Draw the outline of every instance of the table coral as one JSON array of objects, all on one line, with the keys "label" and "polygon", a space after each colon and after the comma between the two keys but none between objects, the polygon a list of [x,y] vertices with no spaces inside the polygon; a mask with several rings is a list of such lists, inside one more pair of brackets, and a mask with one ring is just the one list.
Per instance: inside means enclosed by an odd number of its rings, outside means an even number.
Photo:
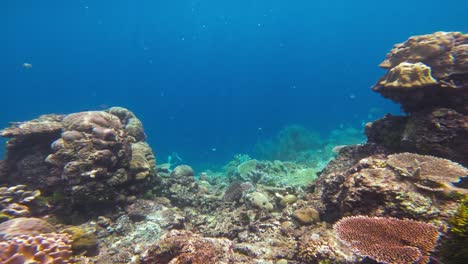
[{"label": "table coral", "polygon": [[462,178],[468,176],[468,169],[458,164],[448,160],[431,156],[411,153],[399,153],[388,156],[387,163],[388,165],[398,171],[401,176],[406,177],[414,183],[416,187],[429,192],[448,192],[452,191],[464,194],[468,194],[468,189],[460,188],[455,186]]},{"label": "table coral", "polygon": [[388,263],[404,263],[408,264],[415,263],[428,263],[430,253],[435,249],[440,234],[436,226],[422,222],[412,220],[381,217],[354,216],[350,217],[346,217],[337,222],[334,227],[339,239],[361,255],[369,257],[379,262]]}]

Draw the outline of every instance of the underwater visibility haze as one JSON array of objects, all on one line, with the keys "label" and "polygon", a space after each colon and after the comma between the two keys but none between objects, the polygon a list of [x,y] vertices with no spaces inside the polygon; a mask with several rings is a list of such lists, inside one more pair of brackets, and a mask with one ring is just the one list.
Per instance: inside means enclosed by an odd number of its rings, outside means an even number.
[{"label": "underwater visibility haze", "polygon": [[236,154],[245,153],[255,156],[255,146],[259,141],[273,139],[285,126],[298,124],[326,138],[331,130],[351,127],[362,131],[363,124],[388,112],[399,113],[398,106],[369,90],[383,71],[377,67],[393,44],[406,40],[409,36],[442,31],[467,31],[466,11],[468,6],[464,1],[323,1],[240,0],[236,1],[121,1],[6,1],[0,10],[1,53],[0,78],[3,99],[0,126],[5,128],[11,121],[24,121],[46,113],[68,113],[87,110],[99,110],[114,106],[122,106],[132,110],[143,121],[150,145],[155,150],[158,161],[165,162],[174,151],[186,162],[198,167],[225,163]]},{"label": "underwater visibility haze", "polygon": [[3,0],[0,5],[0,86],[1,90],[0,147],[0,263],[173,264],[467,264],[468,260],[468,1],[454,0],[335,1],[331,0],[178,0],[164,1],[42,0]]}]

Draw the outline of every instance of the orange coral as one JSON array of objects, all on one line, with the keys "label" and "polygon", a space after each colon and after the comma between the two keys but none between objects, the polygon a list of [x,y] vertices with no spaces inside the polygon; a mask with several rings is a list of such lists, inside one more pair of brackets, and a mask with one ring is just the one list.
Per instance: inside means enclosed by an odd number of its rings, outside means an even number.
[{"label": "orange coral", "polygon": [[77,261],[72,257],[71,242],[71,236],[66,234],[49,233],[51,234],[43,234],[34,236],[22,235],[0,243],[0,263],[8,263],[12,264],[27,263],[40,263],[44,264],[53,263],[74,263]]}]

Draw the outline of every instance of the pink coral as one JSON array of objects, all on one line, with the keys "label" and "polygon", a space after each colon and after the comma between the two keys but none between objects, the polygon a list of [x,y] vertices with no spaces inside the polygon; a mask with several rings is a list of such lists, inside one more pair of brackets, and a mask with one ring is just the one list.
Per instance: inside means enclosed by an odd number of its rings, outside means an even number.
[{"label": "pink coral", "polygon": [[380,262],[385,263],[396,263],[400,264],[407,263],[428,263],[430,252],[434,250],[440,234],[438,230],[434,225],[407,219],[387,218],[381,217],[353,216],[343,218],[334,225],[334,229],[341,241],[349,246],[360,255],[367,256]]}]

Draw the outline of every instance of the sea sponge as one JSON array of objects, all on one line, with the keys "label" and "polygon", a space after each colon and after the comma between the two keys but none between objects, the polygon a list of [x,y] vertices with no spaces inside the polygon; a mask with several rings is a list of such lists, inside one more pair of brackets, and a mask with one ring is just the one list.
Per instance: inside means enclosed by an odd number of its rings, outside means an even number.
[{"label": "sea sponge", "polygon": [[437,84],[437,80],[432,77],[431,72],[431,68],[423,63],[419,62],[415,63],[403,62],[388,71],[386,75],[378,82],[377,88],[382,88],[380,87],[389,88],[393,87],[396,88],[414,88],[435,85]]}]

